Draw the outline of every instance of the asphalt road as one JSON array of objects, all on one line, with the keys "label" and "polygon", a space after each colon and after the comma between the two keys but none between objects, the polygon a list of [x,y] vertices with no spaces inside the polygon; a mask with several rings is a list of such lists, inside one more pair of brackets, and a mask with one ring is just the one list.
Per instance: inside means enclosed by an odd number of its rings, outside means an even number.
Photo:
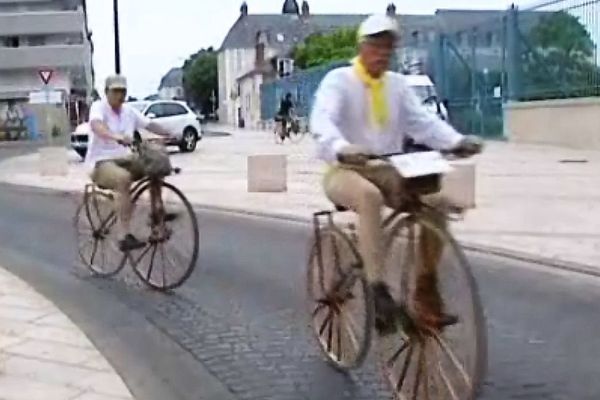
[{"label": "asphalt road", "polygon": [[[304,299],[304,269],[309,231],[305,225],[198,209],[201,232],[201,253],[198,269],[185,286],[172,295],[160,295],[144,289],[129,271],[109,281],[90,278],[75,266],[75,246],[71,223],[77,199],[65,195],[0,185],[0,264],[25,279],[64,310],[89,336],[122,375],[138,399],[150,400],[181,399],[299,399],[320,400],[385,398],[386,392],[371,364],[348,377],[334,372],[320,359],[308,330]],[[600,355],[600,281],[595,278],[509,260],[472,254],[471,258],[480,286],[489,324],[489,373],[482,398],[488,400],[524,399],[531,400],[598,400],[600,392],[600,382],[597,378]]]}]

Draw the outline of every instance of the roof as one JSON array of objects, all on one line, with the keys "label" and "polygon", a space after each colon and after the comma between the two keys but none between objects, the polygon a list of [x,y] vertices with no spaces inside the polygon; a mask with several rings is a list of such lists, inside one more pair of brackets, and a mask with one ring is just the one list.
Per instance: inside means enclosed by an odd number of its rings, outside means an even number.
[{"label": "roof", "polygon": [[182,68],[172,68],[161,80],[158,90],[169,87],[183,87],[183,72]]},{"label": "roof", "polygon": [[[297,44],[303,41],[311,34],[332,31],[345,27],[356,27],[369,15],[333,14],[318,14],[307,17],[288,14],[257,14],[253,15],[242,16],[235,22],[225,38],[220,50],[246,48],[253,48],[256,44],[257,34],[264,31],[267,35],[269,46],[281,52],[286,52],[290,50]],[[429,15],[405,15],[397,17],[401,27],[405,34],[418,29],[436,29],[436,23],[435,16]]]}]

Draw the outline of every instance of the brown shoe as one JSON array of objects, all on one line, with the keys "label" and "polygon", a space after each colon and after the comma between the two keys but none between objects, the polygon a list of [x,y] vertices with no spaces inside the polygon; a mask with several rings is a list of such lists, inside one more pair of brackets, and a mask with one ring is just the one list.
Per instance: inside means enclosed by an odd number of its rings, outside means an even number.
[{"label": "brown shoe", "polygon": [[375,313],[375,327],[378,333],[382,336],[387,336],[396,333],[397,327],[395,319],[398,311],[398,307],[391,295],[388,287],[385,283],[377,282],[372,285],[373,295],[374,293]]},{"label": "brown shoe", "polygon": [[418,325],[430,328],[441,329],[456,324],[459,320],[456,315],[448,314],[444,312],[444,304],[439,292],[437,274],[426,274],[418,277],[416,286],[414,308],[416,321]]}]

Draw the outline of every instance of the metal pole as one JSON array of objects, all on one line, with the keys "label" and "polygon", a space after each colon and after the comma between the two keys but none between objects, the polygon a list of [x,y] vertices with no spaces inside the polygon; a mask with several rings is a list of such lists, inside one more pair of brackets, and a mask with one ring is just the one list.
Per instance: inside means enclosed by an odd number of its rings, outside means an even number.
[{"label": "metal pole", "polygon": [[508,12],[507,29],[507,48],[508,46],[507,69],[508,97],[510,101],[518,101],[521,96],[521,73],[522,69],[521,60],[521,44],[519,34],[519,16],[517,7],[513,4]]},{"label": "metal pole", "polygon": [[113,0],[113,15],[114,33],[115,65],[115,73],[120,75],[121,71],[120,43],[119,22],[118,0]]}]

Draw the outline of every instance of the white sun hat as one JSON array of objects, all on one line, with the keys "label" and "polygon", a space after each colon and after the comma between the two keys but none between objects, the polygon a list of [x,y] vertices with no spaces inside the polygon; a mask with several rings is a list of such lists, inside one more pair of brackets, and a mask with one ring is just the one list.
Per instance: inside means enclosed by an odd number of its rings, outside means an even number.
[{"label": "white sun hat", "polygon": [[393,34],[398,37],[400,32],[398,24],[395,19],[383,14],[376,14],[368,17],[360,26],[358,32],[359,41],[363,40],[367,37],[386,32],[389,32]]}]

